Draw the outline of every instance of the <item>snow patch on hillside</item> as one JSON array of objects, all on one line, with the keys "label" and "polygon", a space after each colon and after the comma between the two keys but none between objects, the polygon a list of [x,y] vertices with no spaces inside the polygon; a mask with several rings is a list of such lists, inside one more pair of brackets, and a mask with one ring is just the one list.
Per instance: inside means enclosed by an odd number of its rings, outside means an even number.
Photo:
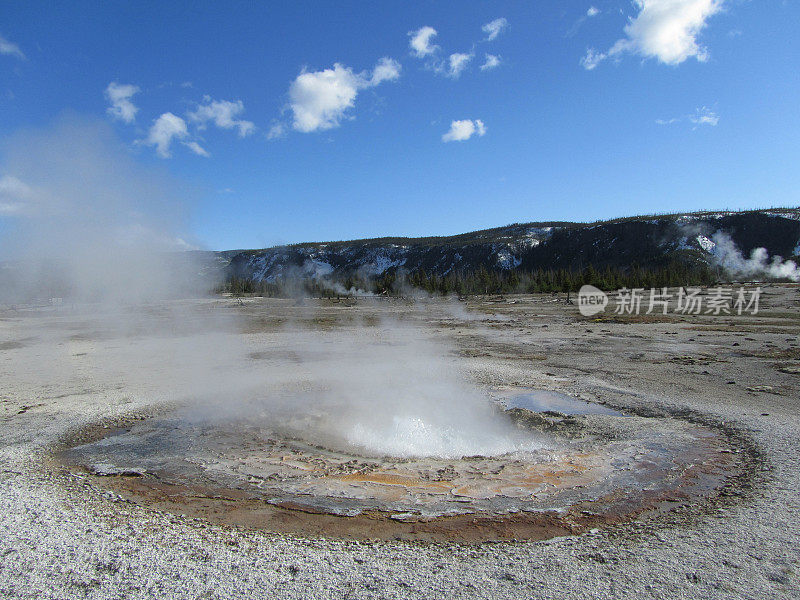
[{"label": "snow patch on hillside", "polygon": [[393,256],[389,253],[383,253],[379,251],[366,260],[357,261],[359,271],[371,275],[381,275],[391,268],[399,267],[405,264],[407,259],[403,256]]},{"label": "snow patch on hillside", "polygon": [[696,236],[696,239],[701,248],[707,252],[713,252],[714,248],[716,247],[716,243],[707,237],[701,234]]},{"label": "snow patch on hillside", "polygon": [[496,262],[499,267],[506,270],[514,268],[521,264],[521,259],[514,255],[507,249],[501,249],[496,254]]}]

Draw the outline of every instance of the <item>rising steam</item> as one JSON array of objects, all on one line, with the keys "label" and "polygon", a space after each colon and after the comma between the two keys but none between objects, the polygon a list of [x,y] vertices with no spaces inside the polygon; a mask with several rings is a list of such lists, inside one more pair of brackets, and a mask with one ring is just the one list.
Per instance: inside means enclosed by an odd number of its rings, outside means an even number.
[{"label": "rising steam", "polygon": [[[453,457],[496,454],[537,448],[541,445],[507,423],[461,370],[447,348],[429,338],[424,327],[384,319],[378,326],[359,325],[323,332],[298,321],[274,337],[242,334],[243,323],[232,316],[230,306],[200,295],[212,282],[199,276],[208,269],[187,248],[182,229],[188,200],[166,175],[139,166],[104,123],[67,117],[49,129],[16,134],[3,145],[0,178],[20,183],[2,188],[1,193],[24,192],[0,201],[15,208],[1,246],[4,282],[0,302],[15,304],[64,297],[63,308],[51,319],[38,320],[35,346],[18,350],[26,353],[27,377],[55,389],[69,384],[136,395],[142,404],[183,403],[182,416],[211,425],[232,419],[258,420],[271,429],[318,444],[356,448],[367,454]],[[266,350],[271,354],[269,360],[253,361],[252,352]]]},{"label": "rising steam", "polygon": [[0,176],[18,182],[25,193],[14,198],[16,209],[11,221],[11,230],[1,241],[2,258],[16,261],[5,273],[14,278],[14,285],[3,285],[3,301],[10,302],[64,295],[73,301],[101,303],[111,306],[176,296],[187,292],[187,286],[196,284],[189,276],[198,272],[199,265],[177,267],[164,257],[190,246],[180,234],[186,200],[168,176],[140,168],[104,123],[65,116],[51,129],[27,131],[12,136],[3,143]]},{"label": "rising steam", "polygon": [[780,279],[787,279],[795,282],[800,281],[800,270],[795,262],[791,260],[785,260],[780,256],[774,255],[770,261],[768,250],[762,247],[753,249],[749,258],[745,258],[731,237],[726,232],[718,231],[711,237],[714,244],[711,253],[716,263],[731,275],[744,278],[765,277]]}]

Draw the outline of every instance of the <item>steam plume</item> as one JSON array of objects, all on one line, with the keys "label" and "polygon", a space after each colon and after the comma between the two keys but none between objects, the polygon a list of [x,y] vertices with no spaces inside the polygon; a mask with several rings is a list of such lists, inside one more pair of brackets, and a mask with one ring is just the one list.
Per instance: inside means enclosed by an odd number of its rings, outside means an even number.
[{"label": "steam plume", "polygon": [[105,123],[66,116],[49,129],[25,131],[10,137],[2,145],[3,158],[0,175],[23,183],[26,193],[15,199],[18,209],[12,218],[10,231],[0,245],[1,256],[16,260],[15,285],[3,285],[4,301],[19,301],[56,295],[69,297],[73,301],[96,302],[114,305],[166,298],[184,293],[201,266],[187,264],[192,255],[185,255],[186,264],[179,268],[165,260],[165,255],[190,248],[185,236],[175,235],[184,217],[182,211],[185,201],[175,184],[162,174],[140,168]]},{"label": "steam plume", "polygon": [[[279,333],[241,334],[243,323],[232,316],[231,306],[198,296],[198,274],[204,267],[192,253],[176,253],[187,246],[181,231],[186,200],[166,175],[139,166],[104,123],[67,116],[48,129],[18,133],[4,143],[0,177],[15,184],[2,187],[3,194],[19,190],[9,236],[3,240],[2,257],[13,257],[12,276],[0,301],[20,302],[63,295],[70,305],[58,316],[36,320],[36,342],[14,351],[25,352],[26,374],[47,389],[90,386],[105,396],[117,389],[145,404],[183,403],[183,419],[202,419],[212,427],[232,419],[258,419],[269,427],[320,444],[361,449],[364,453],[403,456],[437,455],[445,458],[539,448],[539,443],[500,418],[445,345],[430,338],[424,326],[403,324],[386,316],[377,327],[356,323],[321,332],[312,315],[300,311],[300,320]],[[270,360],[253,361],[253,351],[269,352]]]},{"label": "steam plume", "polygon": [[800,281],[800,270],[795,262],[791,260],[784,261],[782,257],[775,255],[770,261],[768,251],[762,247],[753,249],[749,258],[745,258],[735,243],[727,233],[718,231],[711,237],[715,245],[711,251],[716,263],[732,275],[747,278],[763,276],[780,279],[788,279],[795,282]]}]

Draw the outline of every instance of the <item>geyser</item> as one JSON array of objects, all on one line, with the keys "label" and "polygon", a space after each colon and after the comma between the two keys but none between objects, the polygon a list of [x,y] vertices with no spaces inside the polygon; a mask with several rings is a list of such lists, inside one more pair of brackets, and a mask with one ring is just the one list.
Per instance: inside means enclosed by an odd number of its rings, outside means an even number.
[{"label": "geyser", "polygon": [[209,422],[171,412],[123,425],[100,439],[81,438],[61,456],[72,465],[80,465],[110,488],[134,501],[227,523],[298,533],[366,537],[442,539],[474,541],[516,538],[538,538],[570,533],[623,520],[684,498],[687,502],[720,485],[730,471],[733,458],[722,435],[680,420],[597,414],[561,417],[512,408],[496,416],[497,422],[509,427],[512,437],[464,439],[465,450],[484,449],[484,455],[453,451],[461,442],[452,430],[442,437],[412,418],[382,439],[379,430],[363,430],[354,440],[318,426],[327,413],[298,412],[286,421],[274,412],[272,421],[247,417]]},{"label": "geyser", "polygon": [[[146,419],[130,421],[123,429],[89,428],[63,456],[73,465],[82,465],[134,500],[205,517],[285,531],[366,536],[427,535],[454,538],[541,537],[631,515],[678,493],[690,498],[697,481],[725,477],[724,440],[707,429],[676,420],[593,415],[559,418],[514,408],[504,412],[493,405],[440,333],[430,326],[431,315],[425,303],[413,308],[385,299],[359,300],[362,314],[339,307],[276,302],[254,302],[251,309],[221,298],[188,298],[204,265],[191,260],[168,260],[183,239],[175,228],[173,185],[134,165],[105,126],[68,119],[50,130],[21,134],[6,142],[1,174],[25,185],[16,220],[14,284],[2,286],[6,301],[46,300],[57,295],[64,303],[20,307],[30,316],[30,336],[16,348],[19,380],[31,377],[43,389],[67,388],[96,399],[113,394]],[[101,420],[105,406],[81,406]],[[345,526],[335,519],[343,514],[353,519]]]},{"label": "geyser", "polygon": [[[279,341],[272,342],[267,354],[259,353],[258,369],[245,375],[238,370],[227,376],[238,395],[224,394],[225,400],[207,394],[189,404],[181,413],[188,420],[224,421],[246,418],[265,427],[279,428],[282,434],[330,448],[372,456],[459,458],[474,455],[493,456],[518,451],[535,451],[544,447],[543,437],[532,432],[521,433],[492,403],[487,395],[476,386],[447,346],[432,339],[430,333],[416,324],[399,321],[386,312],[374,326],[353,322],[320,331],[306,327],[316,319],[315,310],[305,307],[306,316],[285,323]],[[364,300],[388,308],[382,300]]]},{"label": "geyser", "polygon": [[466,429],[458,423],[451,424],[429,423],[416,415],[392,415],[391,422],[379,427],[367,426],[357,421],[346,434],[346,439],[354,448],[368,455],[386,455],[402,458],[435,457],[446,459],[455,459],[473,455],[488,456],[497,456],[520,451],[532,451],[541,449],[544,445],[541,441],[530,434],[526,436],[508,431],[496,417],[483,421],[485,427],[478,431],[472,426]]},{"label": "geyser", "polygon": [[[301,421],[304,434],[329,443],[352,444],[371,454],[455,457],[472,454],[498,454],[538,444],[522,439],[501,420],[448,354],[449,348],[434,343],[421,327],[404,324],[385,315],[378,327],[357,323],[334,332],[313,327],[314,308],[286,323],[287,343],[271,348],[279,360],[262,362],[259,371],[248,370],[249,340],[238,333],[247,326],[216,304],[174,299],[197,294],[202,284],[209,290],[212,282],[197,275],[208,268],[189,253],[176,252],[186,245],[179,226],[187,203],[177,191],[180,187],[163,174],[139,167],[105,124],[68,115],[49,128],[21,133],[4,142],[1,175],[17,180],[25,191],[4,251],[17,259],[16,268],[4,271],[3,300],[14,303],[63,297],[65,307],[53,322],[40,322],[46,351],[31,356],[31,375],[51,374],[53,386],[74,376],[77,368],[98,384],[136,386],[145,390],[144,402],[184,402],[184,418],[222,419],[257,415],[268,423],[281,416],[286,425]],[[85,339],[93,336],[120,340],[102,352],[92,352],[91,339],[75,340],[77,328]],[[79,353],[69,352],[77,343],[83,344]],[[289,371],[279,358],[291,358]],[[73,356],[85,356],[78,366]]]}]

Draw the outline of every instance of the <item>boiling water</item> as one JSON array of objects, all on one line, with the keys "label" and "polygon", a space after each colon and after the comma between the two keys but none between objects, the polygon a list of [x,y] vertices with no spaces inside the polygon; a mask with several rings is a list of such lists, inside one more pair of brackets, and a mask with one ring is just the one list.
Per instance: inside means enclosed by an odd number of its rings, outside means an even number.
[{"label": "boiling water", "polygon": [[347,435],[347,442],[355,448],[370,454],[387,455],[404,458],[424,457],[428,456],[449,459],[456,459],[466,456],[498,456],[515,452],[526,451],[530,452],[542,449],[545,445],[539,436],[534,436],[529,432],[517,432],[492,422],[487,423],[484,431],[472,428],[468,431],[455,426],[432,423],[415,416],[403,416],[395,415],[387,426],[379,428],[368,426],[362,423],[356,423]]}]

